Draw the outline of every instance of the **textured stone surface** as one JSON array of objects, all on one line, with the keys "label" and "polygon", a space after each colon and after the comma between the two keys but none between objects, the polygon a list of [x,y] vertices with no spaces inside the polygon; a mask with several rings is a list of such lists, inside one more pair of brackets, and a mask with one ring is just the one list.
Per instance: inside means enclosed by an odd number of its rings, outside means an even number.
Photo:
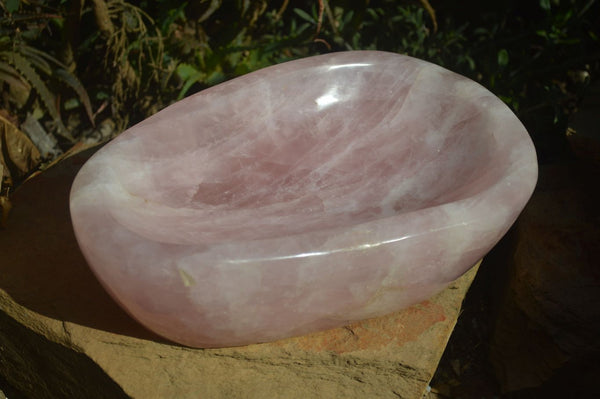
[{"label": "textured stone surface", "polygon": [[495,244],[514,221],[531,194],[537,175],[535,151],[525,129],[504,103],[476,83],[437,66],[409,57],[383,52],[343,52],[299,60],[271,67],[213,87],[174,105],[123,133],[88,161],[72,186],[71,211],[76,235],[86,259],[105,288],[135,318],[155,332],[176,342],[199,347],[222,347],[269,341],[339,326],[393,312],[430,297],[467,270]]},{"label": "textured stone surface", "polygon": [[429,300],[398,313],[341,328],[271,343],[224,349],[193,349],[172,344],[146,330],[130,318],[109,297],[89,270],[76,244],[69,219],[68,192],[75,173],[89,154],[77,155],[27,182],[13,197],[14,205],[6,230],[0,230],[0,248],[2,267],[0,275],[0,371],[10,383],[34,399],[73,398],[209,398],[419,398],[433,374],[458,315],[462,300],[476,270],[474,269]]},{"label": "textured stone surface", "polygon": [[577,160],[541,166],[538,186],[520,218],[516,230],[514,257],[509,264],[508,286],[501,305],[492,344],[491,357],[504,392],[538,388],[539,397],[562,397],[577,398],[600,397],[600,389],[598,385],[600,349],[600,212],[600,132],[599,128],[600,102],[600,85],[597,81],[589,87],[577,113],[572,116],[567,136]]},{"label": "textured stone surface", "polygon": [[571,162],[540,167],[540,180],[535,192],[520,218],[517,227],[516,247],[513,261],[509,265],[510,275],[505,297],[502,302],[492,341],[491,356],[499,381],[504,391],[513,391],[541,386],[548,394],[540,397],[596,397],[599,368],[597,360],[600,356],[600,255],[600,209],[600,192],[597,183],[600,179],[600,172],[591,168],[589,163]]}]

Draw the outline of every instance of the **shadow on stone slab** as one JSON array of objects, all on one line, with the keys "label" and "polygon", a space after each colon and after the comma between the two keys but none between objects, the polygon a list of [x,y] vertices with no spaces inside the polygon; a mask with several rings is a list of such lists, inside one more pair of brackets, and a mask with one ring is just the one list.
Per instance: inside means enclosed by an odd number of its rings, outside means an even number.
[{"label": "shadow on stone slab", "polygon": [[123,311],[109,296],[92,273],[79,249],[72,228],[69,209],[69,194],[72,182],[77,172],[83,164],[99,147],[95,147],[66,159],[23,184],[13,195],[13,207],[5,229],[0,231],[0,249],[1,259],[0,288],[10,295],[15,302],[31,310],[48,317],[119,334],[165,342],[162,338],[147,330]]},{"label": "shadow on stone slab", "polygon": [[[10,383],[24,395],[29,398],[60,399],[86,399],[105,398],[124,399],[129,397],[120,386],[108,377],[99,366],[85,355],[78,353],[59,344],[50,342],[44,337],[26,328],[8,316],[0,312],[0,346],[2,350],[2,356],[0,360],[0,371]],[[19,337],[17,345],[14,337]]]}]

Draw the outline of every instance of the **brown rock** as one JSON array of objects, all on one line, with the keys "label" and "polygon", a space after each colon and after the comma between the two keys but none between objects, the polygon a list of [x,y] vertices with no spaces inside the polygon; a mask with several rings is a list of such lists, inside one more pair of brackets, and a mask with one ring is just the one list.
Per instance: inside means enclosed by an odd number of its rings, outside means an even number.
[{"label": "brown rock", "polygon": [[170,343],[146,330],[124,313],[103,290],[86,265],[74,239],[68,213],[68,193],[74,174],[89,155],[89,151],[69,158],[24,184],[13,197],[14,207],[5,230],[0,230],[0,371],[10,383],[32,398],[275,398],[420,398],[432,376],[456,321],[462,300],[476,272],[474,268],[435,297],[399,313],[342,328],[271,343],[235,348],[205,350],[189,348]]},{"label": "brown rock", "polygon": [[[600,248],[600,212],[598,208],[600,197],[597,184],[600,176],[578,161],[566,164],[541,167],[538,188],[518,221],[517,240],[508,289],[497,322],[492,344],[492,360],[504,391],[511,391],[553,384],[578,367],[586,368],[586,360],[600,355]],[[579,385],[571,375],[569,384],[572,388]],[[568,397],[576,397],[573,390],[571,389]]]}]

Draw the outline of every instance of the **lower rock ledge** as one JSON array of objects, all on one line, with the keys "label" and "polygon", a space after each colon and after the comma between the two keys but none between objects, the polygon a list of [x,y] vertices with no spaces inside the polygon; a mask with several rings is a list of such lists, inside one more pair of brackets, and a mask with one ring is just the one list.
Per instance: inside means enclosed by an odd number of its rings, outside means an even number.
[{"label": "lower rock ledge", "polygon": [[265,344],[252,345],[244,347],[206,350],[189,348],[155,340],[123,335],[48,318],[14,303],[9,295],[0,290],[0,371],[8,381],[31,398],[168,398],[304,398],[308,397],[331,398],[420,398],[435,370],[456,321],[462,300],[476,272],[475,267],[444,291],[429,300],[398,313],[362,322],[351,326]]}]

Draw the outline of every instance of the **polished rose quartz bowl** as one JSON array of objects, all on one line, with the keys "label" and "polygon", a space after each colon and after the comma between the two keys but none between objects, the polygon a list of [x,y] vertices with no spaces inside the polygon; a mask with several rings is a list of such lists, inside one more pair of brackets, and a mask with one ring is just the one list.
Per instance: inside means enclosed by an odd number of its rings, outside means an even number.
[{"label": "polished rose quartz bowl", "polygon": [[335,327],[399,310],[428,298],[471,267],[492,248],[513,223],[532,193],[538,173],[534,147],[522,124],[500,100],[478,84],[438,66],[406,56],[382,52],[360,51],[315,56],[270,67],[210,88],[173,105],[128,130],[96,153],[82,168],[74,181],[70,201],[72,220],[79,245],[94,273],[117,302],[147,328],[176,342],[195,347],[222,347],[264,342]]}]

